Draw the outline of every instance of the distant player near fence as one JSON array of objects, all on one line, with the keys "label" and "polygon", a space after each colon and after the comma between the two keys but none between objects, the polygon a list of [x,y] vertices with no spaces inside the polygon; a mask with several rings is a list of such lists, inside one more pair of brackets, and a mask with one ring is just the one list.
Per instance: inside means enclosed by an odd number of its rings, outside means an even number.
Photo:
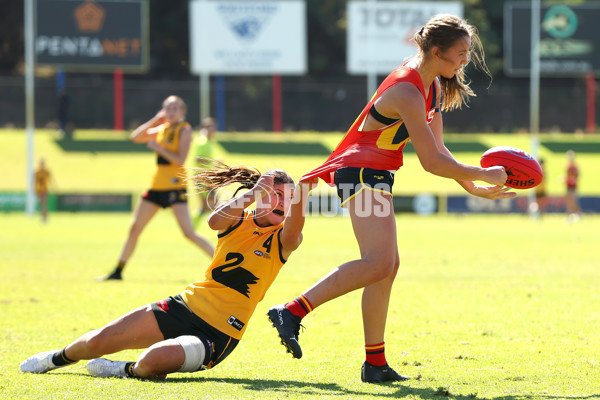
[{"label": "distant player near fence", "polygon": [[37,198],[39,203],[41,218],[43,223],[46,223],[48,218],[48,202],[49,190],[52,180],[52,176],[47,166],[44,158],[40,158],[38,166],[34,174],[34,187]]}]

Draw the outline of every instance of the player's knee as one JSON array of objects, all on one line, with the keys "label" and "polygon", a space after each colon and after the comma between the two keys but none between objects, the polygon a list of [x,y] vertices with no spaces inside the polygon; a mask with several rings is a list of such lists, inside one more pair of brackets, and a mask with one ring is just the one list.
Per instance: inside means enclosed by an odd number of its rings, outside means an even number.
[{"label": "player's knee", "polygon": [[184,230],[183,233],[184,237],[189,240],[194,241],[195,241],[196,237],[196,234],[194,230],[190,229],[191,230]]},{"label": "player's knee", "polygon": [[137,361],[134,367],[134,372],[135,376],[140,378],[155,379],[161,379],[165,374],[159,366],[161,362],[151,355],[146,355]]},{"label": "player's knee", "polygon": [[370,264],[368,270],[364,272],[368,274],[369,279],[372,283],[376,282],[395,276],[398,269],[398,262],[397,257],[393,256],[377,255],[378,256],[366,257],[366,261]]},{"label": "player's knee", "polygon": [[400,262],[399,257],[396,257],[394,262],[393,269],[390,275],[388,276],[392,279],[394,279],[396,276],[399,269]]},{"label": "player's knee", "polygon": [[133,223],[130,227],[129,232],[129,236],[135,238],[139,237],[142,231],[142,226],[136,223]]},{"label": "player's knee", "polygon": [[107,349],[109,342],[109,337],[105,331],[101,329],[99,329],[89,333],[86,342],[85,340],[86,347],[88,352],[96,357],[109,353]]}]

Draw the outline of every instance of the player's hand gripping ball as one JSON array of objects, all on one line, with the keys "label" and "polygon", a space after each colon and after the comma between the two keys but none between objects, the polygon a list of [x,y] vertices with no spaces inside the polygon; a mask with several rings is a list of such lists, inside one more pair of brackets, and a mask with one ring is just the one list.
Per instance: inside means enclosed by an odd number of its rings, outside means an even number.
[{"label": "player's hand gripping ball", "polygon": [[525,189],[532,188],[540,184],[543,179],[543,174],[542,169],[538,161],[525,151],[518,148],[507,146],[499,146],[488,149],[481,157],[480,163],[483,168],[487,168],[493,166],[503,166],[508,176],[505,185],[517,189]]}]

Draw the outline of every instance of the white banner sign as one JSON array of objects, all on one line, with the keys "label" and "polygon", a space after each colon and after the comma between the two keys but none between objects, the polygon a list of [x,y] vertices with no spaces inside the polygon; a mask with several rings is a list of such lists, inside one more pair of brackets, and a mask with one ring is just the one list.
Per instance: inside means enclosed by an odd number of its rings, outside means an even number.
[{"label": "white banner sign", "polygon": [[222,75],[293,74],[304,74],[307,70],[306,3],[300,0],[267,1],[191,0],[190,5],[190,68],[192,73],[209,73]]},{"label": "white banner sign", "polygon": [[459,2],[438,2],[430,1],[408,2],[379,2],[349,1],[347,11],[348,18],[347,37],[347,71],[351,74],[377,73],[386,74],[392,71],[407,58],[416,54],[418,49],[412,38],[417,30],[427,22],[433,15],[447,13],[463,18],[463,5]]}]

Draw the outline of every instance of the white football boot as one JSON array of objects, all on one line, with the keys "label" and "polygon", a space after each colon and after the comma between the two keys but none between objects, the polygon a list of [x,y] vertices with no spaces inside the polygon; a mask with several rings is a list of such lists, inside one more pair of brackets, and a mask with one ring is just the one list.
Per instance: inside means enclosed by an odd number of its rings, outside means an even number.
[{"label": "white football boot", "polygon": [[49,371],[69,365],[72,363],[61,366],[57,366],[52,362],[52,358],[55,353],[62,350],[58,349],[60,350],[55,350],[39,353],[29,357],[20,364],[20,368],[22,372],[27,373],[45,373]]},{"label": "white football boot", "polygon": [[114,361],[102,358],[91,359],[87,364],[86,367],[88,371],[92,376],[105,378],[112,377],[117,377],[126,378],[127,376],[125,369],[127,362],[123,361]]}]

